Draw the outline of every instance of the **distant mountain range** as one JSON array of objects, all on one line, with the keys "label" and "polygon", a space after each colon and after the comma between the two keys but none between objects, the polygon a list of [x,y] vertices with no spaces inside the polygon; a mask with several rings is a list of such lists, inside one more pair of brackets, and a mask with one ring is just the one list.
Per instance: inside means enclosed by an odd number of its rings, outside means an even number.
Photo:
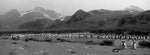
[{"label": "distant mountain range", "polygon": [[61,14],[56,12],[53,10],[47,10],[41,7],[35,7],[34,9],[25,11],[19,11],[15,9],[13,9],[7,12],[6,14],[0,15],[0,20],[1,30],[4,31],[17,31],[15,30],[20,31],[20,29],[18,27],[23,24],[30,22],[33,22],[40,19],[45,20],[53,20],[53,21],[57,19],[62,19],[66,16],[61,15]]},{"label": "distant mountain range", "polygon": [[150,27],[149,29],[150,23],[149,24],[150,18],[150,11],[148,10],[146,11],[141,8],[140,8],[136,6],[131,6],[122,10],[111,10],[103,9],[87,11],[87,12],[83,10],[80,9],[71,16],[63,16],[62,14],[58,13],[53,10],[47,10],[41,7],[37,7],[32,10],[24,11],[20,12],[15,9],[9,11],[5,14],[4,15],[0,15],[0,22],[1,26],[0,26],[2,31],[42,31],[59,30],[114,30],[118,29],[136,31],[150,31]]}]

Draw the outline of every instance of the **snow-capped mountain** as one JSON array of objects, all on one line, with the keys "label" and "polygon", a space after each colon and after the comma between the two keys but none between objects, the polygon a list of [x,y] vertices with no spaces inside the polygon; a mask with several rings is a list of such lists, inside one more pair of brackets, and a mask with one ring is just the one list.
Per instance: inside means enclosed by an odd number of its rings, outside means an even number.
[{"label": "snow-capped mountain", "polygon": [[125,11],[136,12],[134,11],[138,12],[136,11],[141,12],[145,10],[137,6],[132,6],[134,5],[130,6],[124,9]]},{"label": "snow-capped mountain", "polygon": [[58,13],[53,10],[43,9],[45,8],[39,7],[35,7],[35,8],[31,10],[23,11],[19,12],[19,11],[15,9],[10,11],[3,15],[0,15],[0,25],[3,24],[2,29],[3,27],[2,31],[3,30],[9,31],[8,30],[14,31],[12,30],[26,31],[37,30],[35,31],[42,30],[111,30],[116,29],[137,30],[148,30],[150,31],[149,25],[150,26],[149,20],[150,22],[149,16],[150,18],[150,11],[145,11],[142,9],[136,6],[131,6],[127,8],[126,8],[123,10],[112,10],[102,9],[87,11],[81,10],[81,9],[76,12],[71,16],[64,16],[59,13]]},{"label": "snow-capped mountain", "polygon": [[44,18],[48,18],[52,20],[58,19],[64,17],[64,16],[59,13],[55,12],[57,11],[45,9],[41,7],[35,7],[34,9],[26,11],[21,11],[20,14],[21,12],[21,16],[19,17],[25,16],[23,15],[29,14],[34,12],[42,14],[44,17]]},{"label": "snow-capped mountain", "polygon": [[[9,30],[8,29],[14,30],[17,29],[17,26],[28,22],[36,21],[37,19],[48,20],[46,19],[53,21],[57,20],[55,19],[59,19],[63,20],[65,16],[61,15],[62,14],[55,12],[57,11],[45,9],[41,7],[35,7],[34,9],[25,11],[18,11],[17,9],[13,9],[7,12],[4,13],[6,14],[0,15],[0,27],[1,25],[3,29],[4,27],[3,31],[5,29]],[[15,27],[15,29],[12,28]]]}]

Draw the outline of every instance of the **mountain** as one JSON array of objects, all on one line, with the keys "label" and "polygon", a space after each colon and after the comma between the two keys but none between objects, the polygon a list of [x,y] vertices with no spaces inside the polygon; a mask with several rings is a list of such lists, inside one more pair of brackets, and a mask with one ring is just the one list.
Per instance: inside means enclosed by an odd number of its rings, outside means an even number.
[{"label": "mountain", "polygon": [[[19,11],[15,9],[13,9],[11,10],[6,13],[2,15],[0,15],[0,20],[1,30],[7,30],[15,28],[18,26],[15,24],[18,24],[19,17],[20,15]],[[15,26],[16,27],[14,27],[14,26]],[[16,29],[14,29],[14,30],[15,30]]]},{"label": "mountain", "polygon": [[11,31],[18,30],[18,26],[22,24],[24,24],[28,22],[36,21],[38,19],[47,19],[55,21],[57,19],[64,19],[65,16],[61,15],[61,14],[56,12],[53,10],[43,9],[45,8],[39,7],[35,7],[34,9],[25,11],[18,11],[17,9],[13,9],[9,11],[2,15],[0,15],[0,25],[2,26],[2,30],[5,31],[9,31],[7,30]]},{"label": "mountain", "polygon": [[34,21],[37,19],[47,18],[52,20],[59,19],[63,17],[65,17],[59,13],[56,12],[52,10],[47,10],[41,7],[36,7],[32,10],[26,11],[21,13],[20,19],[21,17],[21,22]]},{"label": "mountain", "polygon": [[95,15],[100,15],[108,13],[113,12],[112,10],[102,9],[98,9],[100,10],[92,10],[88,12]]},{"label": "mountain", "polygon": [[[63,17],[63,15],[60,15],[62,14],[55,12],[57,11],[45,9],[41,7],[36,7],[32,10],[24,11],[21,12],[21,16],[23,16],[29,14],[33,12],[42,14],[44,17],[48,18],[53,20],[58,19]],[[34,14],[33,13],[33,15],[34,15]]]},{"label": "mountain", "polygon": [[6,13],[7,14],[1,15],[0,16],[0,23],[3,24],[11,24],[15,22],[19,19],[20,14],[18,10],[14,9],[11,10]]},{"label": "mountain", "polygon": [[[64,23],[57,25],[54,26],[56,27],[47,28],[51,30],[51,29],[62,30],[92,30],[107,29],[115,29],[119,28],[119,21],[125,17],[129,15],[133,16],[138,14],[141,12],[136,11],[132,12],[121,10],[109,10],[105,9],[93,10],[87,12],[83,10],[79,9],[81,10],[79,10],[72,15],[71,17],[67,17],[64,21]],[[122,25],[121,23],[120,25]]]},{"label": "mountain", "polygon": [[67,21],[69,22],[75,22],[83,20],[87,18],[87,16],[88,18],[90,14],[80,9],[81,10],[79,10],[74,14],[72,16],[70,20]]},{"label": "mountain", "polygon": [[134,5],[130,6],[124,9],[126,11],[135,12],[133,11],[140,12],[144,11],[145,10],[137,6],[132,6]]},{"label": "mountain", "polygon": [[145,11],[142,9],[136,6],[131,6],[122,10],[114,10],[100,9],[96,10],[86,11],[80,9],[75,12],[72,16],[64,16],[59,13],[58,13],[53,10],[43,9],[45,8],[39,7],[35,7],[34,9],[26,11],[23,11],[19,12],[18,10],[14,9],[10,11],[3,15],[0,15],[0,22],[1,30],[6,31],[39,31],[61,30],[119,30],[117,29],[121,30],[138,31],[150,31],[150,25],[149,20],[150,22],[149,16],[150,18],[150,12],[149,10]]},{"label": "mountain", "polygon": [[146,10],[148,11],[145,11],[137,15],[138,16],[134,17],[140,21],[145,21],[149,22],[150,20],[150,10]]},{"label": "mountain", "polygon": [[[32,10],[30,10],[26,12],[23,12],[27,14],[22,14],[24,15],[20,16],[21,20],[19,21],[24,23],[17,26],[20,28],[18,29],[23,30],[41,30],[46,27],[47,27],[47,24],[49,26],[54,23],[56,22],[54,21],[60,20],[58,19],[63,20],[65,16],[61,15],[61,14],[56,12],[53,10],[47,10],[41,7],[36,7]],[[44,22],[46,23],[43,23]]]},{"label": "mountain", "polygon": [[[150,11],[145,11],[141,9],[140,9],[137,7],[131,6],[133,7],[126,8],[128,9],[120,10],[111,10],[103,9],[95,10],[87,11],[81,10],[81,9],[76,12],[71,16],[69,16],[63,17],[66,19],[57,19],[49,24],[50,25],[43,28],[47,28],[44,30],[114,30],[119,29],[123,30],[136,31],[150,31],[149,26],[150,26],[149,21]],[[40,26],[42,26],[41,24]],[[34,28],[36,28],[35,26]]]},{"label": "mountain", "polygon": [[53,23],[53,21],[49,19],[37,19],[37,20],[24,23],[18,26],[19,29],[25,31],[41,31]]},{"label": "mountain", "polygon": [[141,13],[134,16],[131,16],[131,15],[127,17],[127,16],[122,19],[123,20],[119,22],[123,22],[122,26],[123,25],[121,28],[122,29],[124,29],[136,31],[149,32],[150,30],[149,26],[150,28],[150,21],[149,23],[150,19],[149,16],[150,18],[150,10],[142,12]]}]

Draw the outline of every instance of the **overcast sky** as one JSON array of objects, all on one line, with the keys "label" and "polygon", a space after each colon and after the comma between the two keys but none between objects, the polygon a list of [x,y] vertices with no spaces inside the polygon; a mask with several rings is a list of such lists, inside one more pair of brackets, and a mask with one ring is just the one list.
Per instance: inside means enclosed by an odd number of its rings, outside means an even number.
[{"label": "overcast sky", "polygon": [[47,9],[52,9],[62,14],[67,15],[71,15],[76,11],[79,9],[83,9],[83,10],[87,11],[95,9],[107,9],[116,10],[116,9],[118,10],[123,9],[131,5],[139,6],[140,7],[146,10],[150,10],[150,0],[0,0],[0,12],[5,11],[7,11],[11,9],[25,10],[32,9],[36,6],[40,6]]}]

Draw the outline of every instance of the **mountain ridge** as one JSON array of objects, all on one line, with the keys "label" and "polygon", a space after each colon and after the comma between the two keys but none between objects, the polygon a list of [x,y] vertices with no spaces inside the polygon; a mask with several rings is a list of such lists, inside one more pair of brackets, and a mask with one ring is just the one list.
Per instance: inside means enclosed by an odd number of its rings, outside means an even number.
[{"label": "mountain ridge", "polygon": [[[138,7],[132,6],[127,9],[121,10],[112,10],[102,9],[87,11],[85,11],[81,9],[77,10],[72,16],[64,16],[59,13],[58,13],[53,10],[48,10],[41,7],[37,7],[32,10],[26,11],[27,13],[22,16],[21,15],[23,14],[18,15],[20,19],[18,20],[20,21],[18,25],[15,26],[14,30],[29,31],[33,30],[36,31],[42,31],[59,30],[118,30],[116,29],[122,30],[143,31],[150,31],[148,27],[145,27],[149,25],[150,25],[149,20],[150,22],[149,16],[150,18],[150,12],[148,9],[147,11],[143,10]],[[6,28],[6,32],[7,31],[8,28]],[[56,19],[54,18],[57,17]],[[48,11],[50,12],[47,12]],[[44,15],[45,14],[47,15]],[[49,17],[51,18],[48,18]]]},{"label": "mountain ridge", "polygon": [[[4,14],[2,15],[0,15],[0,24],[2,28],[3,31],[9,31],[7,30],[13,31],[18,30],[18,27],[16,26],[18,26],[25,23],[33,21],[36,21],[38,19],[50,19],[48,20],[62,19],[63,18],[63,14],[62,16],[61,14],[56,12],[52,10],[44,9],[45,8],[39,7],[35,7],[34,9],[25,11],[19,11],[16,9],[12,9]],[[53,18],[50,17],[50,15],[54,16],[55,14],[55,17]],[[47,10],[50,12],[48,13],[47,14]]]}]

